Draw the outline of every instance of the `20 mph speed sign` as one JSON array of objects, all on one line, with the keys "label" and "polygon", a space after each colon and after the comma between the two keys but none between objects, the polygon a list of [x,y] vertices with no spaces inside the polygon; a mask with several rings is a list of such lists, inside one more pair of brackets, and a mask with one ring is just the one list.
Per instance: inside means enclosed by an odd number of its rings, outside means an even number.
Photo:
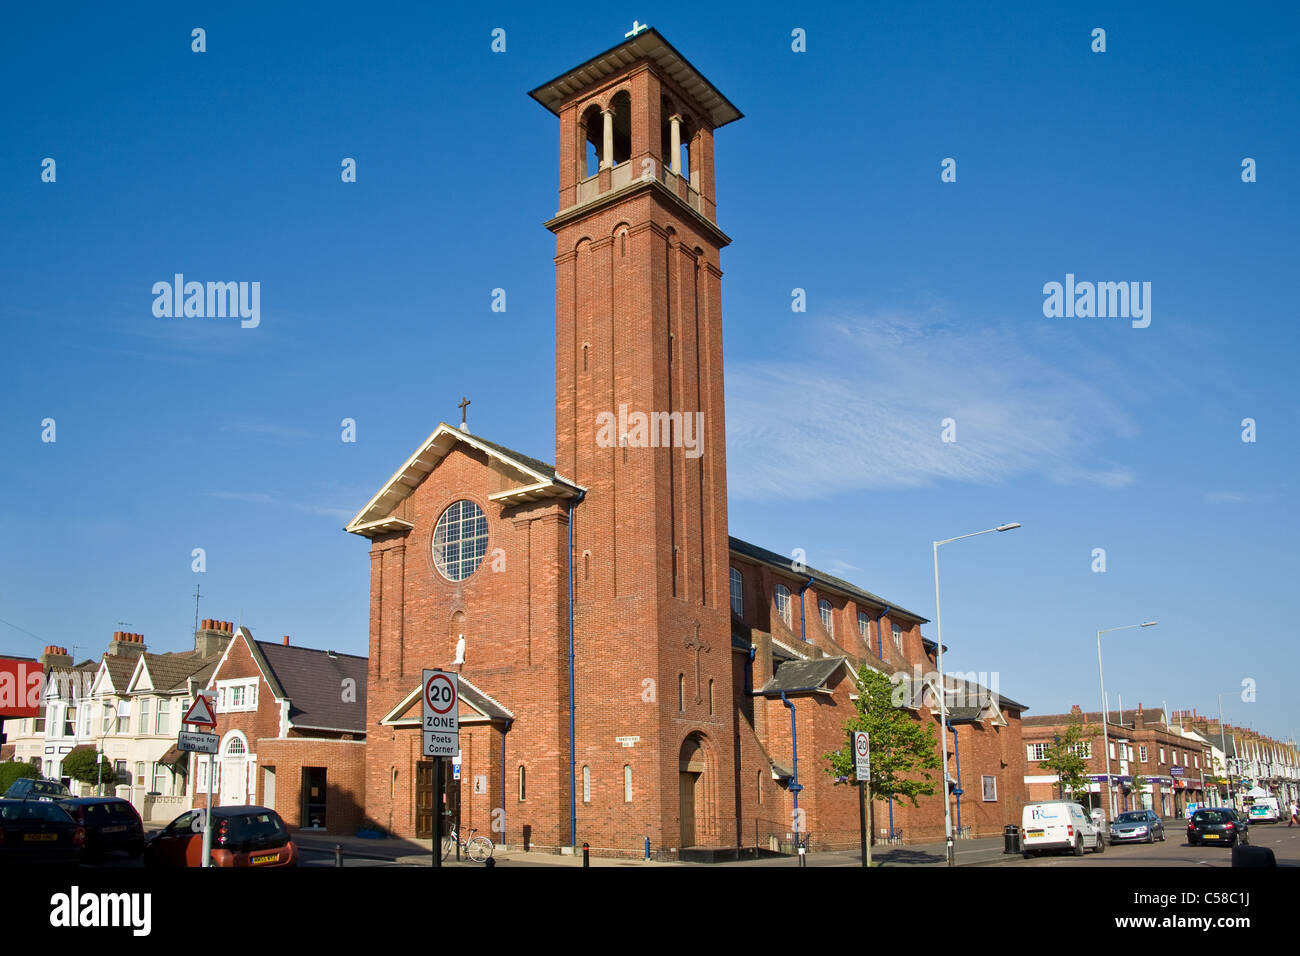
[{"label": "20 mph speed sign", "polygon": [[853,738],[855,765],[855,774],[858,782],[870,782],[870,749],[868,733],[859,731],[853,733]]},{"label": "20 mph speed sign", "polygon": [[458,716],[458,688],[457,675],[437,670],[424,670],[422,687],[423,709],[423,755],[437,757],[455,757],[459,751]]}]

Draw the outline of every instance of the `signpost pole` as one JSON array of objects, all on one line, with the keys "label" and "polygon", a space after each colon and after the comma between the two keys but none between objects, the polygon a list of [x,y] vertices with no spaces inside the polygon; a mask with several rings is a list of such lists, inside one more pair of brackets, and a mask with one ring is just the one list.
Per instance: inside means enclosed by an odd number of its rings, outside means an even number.
[{"label": "signpost pole", "polygon": [[213,755],[208,755],[207,794],[205,813],[201,867],[210,867],[210,856],[212,845],[212,813],[213,779],[215,772],[215,761]]},{"label": "signpost pole", "polygon": [[870,750],[869,733],[856,730],[853,734],[853,743],[855,771],[859,792],[859,808],[862,867],[870,868],[870,853],[869,830],[871,825],[869,792],[870,774]]},{"label": "signpost pole", "polygon": [[456,674],[427,668],[422,672],[423,688],[423,727],[422,754],[434,759],[434,776],[432,842],[432,866],[441,869],[443,829],[446,821],[444,805],[446,787],[444,758],[456,758],[459,752],[458,706],[459,702],[458,679]]},{"label": "signpost pole", "polygon": [[433,828],[432,864],[434,868],[441,868],[442,862],[441,846],[442,840],[442,830],[444,821],[442,810],[442,765],[443,761],[441,757],[434,757]]},{"label": "signpost pole", "polygon": [[870,866],[868,852],[866,810],[865,783],[859,780],[858,784],[859,798],[860,838],[862,865],[865,868]]}]

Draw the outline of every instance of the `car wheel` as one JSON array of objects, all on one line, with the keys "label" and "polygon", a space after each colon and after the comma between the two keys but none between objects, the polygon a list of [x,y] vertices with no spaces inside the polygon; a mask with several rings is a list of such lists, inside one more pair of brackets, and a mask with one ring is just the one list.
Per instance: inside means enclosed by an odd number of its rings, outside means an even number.
[{"label": "car wheel", "polygon": [[1025,850],[1021,853],[1024,859],[1032,859],[1035,855],[1034,851]]},{"label": "car wheel", "polygon": [[1093,851],[1098,854],[1104,853],[1106,842],[1101,834],[1097,834],[1097,841],[1096,846]]},{"label": "car wheel", "polygon": [[1073,851],[1074,856],[1081,857],[1084,855],[1084,848],[1082,836],[1081,835],[1076,838],[1076,842]]}]

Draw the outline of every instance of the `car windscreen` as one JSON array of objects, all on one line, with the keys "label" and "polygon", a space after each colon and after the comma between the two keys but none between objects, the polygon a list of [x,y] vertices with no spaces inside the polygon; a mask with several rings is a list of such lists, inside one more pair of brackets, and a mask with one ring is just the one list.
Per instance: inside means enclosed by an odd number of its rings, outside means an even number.
[{"label": "car windscreen", "polygon": [[244,814],[230,817],[226,831],[228,841],[234,843],[256,842],[265,844],[280,839],[287,839],[287,831],[277,815],[271,812]]},{"label": "car windscreen", "polygon": [[66,823],[72,822],[67,813],[55,804],[43,802],[34,802],[10,803],[6,801],[0,808],[0,819],[7,821],[39,820]]},{"label": "car windscreen", "polygon": [[1114,822],[1119,823],[1143,823],[1147,822],[1147,818],[1145,814],[1140,812],[1126,812],[1119,815]]}]

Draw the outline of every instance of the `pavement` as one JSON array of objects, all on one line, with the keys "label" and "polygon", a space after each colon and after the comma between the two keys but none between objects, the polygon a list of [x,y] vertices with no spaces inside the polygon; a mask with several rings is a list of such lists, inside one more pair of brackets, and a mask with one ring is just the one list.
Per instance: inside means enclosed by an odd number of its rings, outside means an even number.
[{"label": "pavement", "polygon": [[[341,846],[345,858],[428,866],[432,861],[432,840],[389,838],[369,839],[309,830],[293,830],[293,840],[301,852],[315,856],[334,854],[336,846]],[[880,845],[872,848],[872,864],[884,866],[946,866],[945,845],[940,843],[906,845]],[[1021,860],[1020,854],[1004,854],[1002,836],[993,838],[964,839],[954,842],[956,866],[987,865]],[[525,852],[521,848],[508,846],[495,849],[494,859],[498,865],[582,867],[582,854],[567,855],[540,851]],[[794,856],[773,857],[733,864],[696,864],[595,856],[590,857],[590,866],[622,866],[655,867],[665,866],[790,865],[797,861]],[[808,864],[816,866],[860,866],[860,855],[856,850],[808,854]],[[453,854],[443,865],[481,866],[466,859],[457,864]]]}]

